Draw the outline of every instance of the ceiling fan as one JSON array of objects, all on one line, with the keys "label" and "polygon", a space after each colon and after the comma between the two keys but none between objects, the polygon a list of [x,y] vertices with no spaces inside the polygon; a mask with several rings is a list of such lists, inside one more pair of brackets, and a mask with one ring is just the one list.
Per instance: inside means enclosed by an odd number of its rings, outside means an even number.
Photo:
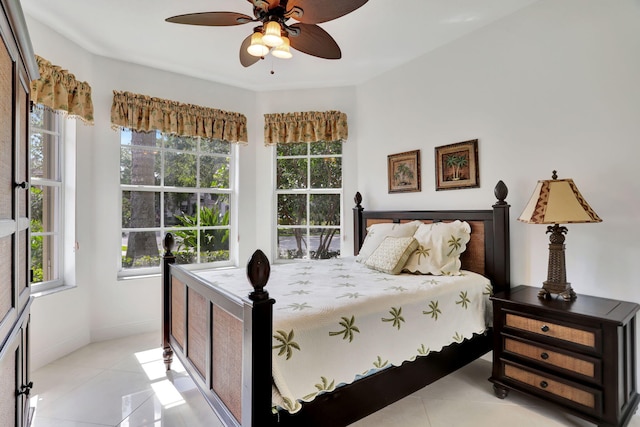
[{"label": "ceiling fan", "polygon": [[[233,12],[201,12],[174,16],[166,19],[167,22],[183,24],[207,26],[232,26],[255,22],[260,23],[254,29],[252,34],[245,38],[241,45],[239,55],[241,64],[245,67],[251,66],[270,52],[275,56],[281,58],[288,58],[292,56],[289,47],[310,55],[326,59],[341,59],[341,50],[335,40],[317,24],[333,20],[349,13],[364,5],[369,0],[247,0],[253,7],[254,18],[245,14]],[[291,19],[298,21],[290,25],[287,22]]]}]

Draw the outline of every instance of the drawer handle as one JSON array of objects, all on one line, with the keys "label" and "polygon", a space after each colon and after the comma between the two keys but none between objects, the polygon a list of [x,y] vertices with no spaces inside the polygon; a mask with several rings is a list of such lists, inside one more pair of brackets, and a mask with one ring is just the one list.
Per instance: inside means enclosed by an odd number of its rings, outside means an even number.
[{"label": "drawer handle", "polygon": [[544,325],[541,327],[541,331],[544,332],[548,332],[550,328],[546,325]]},{"label": "drawer handle", "polygon": [[543,353],[542,352],[540,356],[543,360],[547,360],[549,357],[548,353],[544,352]]},{"label": "drawer handle", "polygon": [[543,389],[548,387],[548,383],[545,381],[541,381],[540,383],[540,387],[543,388]]}]

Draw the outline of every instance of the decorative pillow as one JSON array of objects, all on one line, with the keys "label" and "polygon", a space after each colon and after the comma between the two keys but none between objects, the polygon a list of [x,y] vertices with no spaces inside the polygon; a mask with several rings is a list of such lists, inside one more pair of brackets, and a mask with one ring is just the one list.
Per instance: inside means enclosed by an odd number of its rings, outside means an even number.
[{"label": "decorative pillow", "polygon": [[402,224],[392,223],[385,223],[373,224],[367,228],[367,234],[358,255],[357,254],[356,261],[359,262],[364,263],[367,259],[378,247],[386,237],[412,237],[420,225],[424,223],[420,221],[414,221]]},{"label": "decorative pillow", "polygon": [[413,273],[440,275],[459,275],[461,265],[460,256],[466,249],[466,245],[469,241],[471,229],[468,223],[457,220],[449,223],[440,222],[429,224],[424,224],[419,227],[414,236],[418,242],[418,248],[409,258],[403,270]]},{"label": "decorative pillow", "polygon": [[386,237],[378,247],[367,259],[364,263],[367,267],[390,274],[399,274],[402,270],[409,257],[418,247],[418,243],[416,239],[412,237]]}]

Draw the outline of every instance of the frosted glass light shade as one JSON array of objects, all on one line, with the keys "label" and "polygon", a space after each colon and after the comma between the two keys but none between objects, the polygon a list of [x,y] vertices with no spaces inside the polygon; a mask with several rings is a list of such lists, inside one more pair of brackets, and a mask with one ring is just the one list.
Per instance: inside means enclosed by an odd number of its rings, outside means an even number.
[{"label": "frosted glass light shade", "polygon": [[292,57],[292,53],[290,51],[290,42],[288,38],[287,37],[283,37],[283,43],[279,46],[275,47],[272,52],[272,55],[278,58],[285,59],[289,59]]},{"label": "frosted glass light shade", "polygon": [[268,21],[264,27],[264,34],[262,39],[265,45],[271,47],[275,47],[279,46],[283,43],[283,39],[281,36],[281,27],[279,23],[274,21]]},{"label": "frosted glass light shade", "polygon": [[254,32],[251,37],[251,44],[248,46],[247,51],[250,55],[258,57],[262,57],[269,53],[270,49],[264,44],[263,37],[262,33],[258,32]]}]

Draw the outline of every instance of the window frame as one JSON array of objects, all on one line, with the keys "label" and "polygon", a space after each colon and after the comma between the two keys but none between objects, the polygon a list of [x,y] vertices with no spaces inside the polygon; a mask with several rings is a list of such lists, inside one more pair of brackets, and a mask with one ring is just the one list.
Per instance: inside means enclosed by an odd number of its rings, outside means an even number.
[{"label": "window frame", "polygon": [[[278,145],[286,145],[290,143],[276,143],[273,147],[273,195],[274,217],[273,222],[274,238],[272,244],[274,263],[282,263],[316,261],[323,260],[311,257],[312,248],[308,243],[305,255],[301,258],[284,258],[280,256],[279,241],[279,228],[306,229],[306,239],[310,242],[311,230],[316,229],[339,229],[339,253],[337,257],[341,257],[344,250],[343,244],[344,228],[344,148],[341,144],[340,154],[312,154],[312,144],[325,143],[344,143],[340,141],[321,141],[319,142],[300,142],[295,144],[306,144],[307,148],[305,155],[278,156]],[[339,195],[340,219],[340,226],[324,225],[311,225],[311,196],[324,194],[333,195]],[[278,189],[278,163],[279,159],[307,159],[306,177],[307,183],[307,189]],[[315,158],[340,158],[340,180],[341,186],[337,188],[312,188],[311,160]],[[280,194],[306,194],[306,225],[279,225],[278,198]]]},{"label": "window frame", "polygon": [[[165,224],[165,216],[161,214],[158,227],[123,227],[122,219],[123,207],[123,193],[128,191],[160,193],[159,208],[161,212],[165,202],[165,194],[170,193],[190,193],[198,195],[196,202],[196,212],[200,212],[201,204],[201,198],[203,194],[214,194],[227,195],[229,202],[229,224],[225,226],[208,226],[180,227],[179,230],[199,232],[204,230],[229,229],[228,244],[229,259],[220,261],[187,263],[180,265],[191,270],[233,266],[235,262],[237,235],[237,187],[236,174],[239,151],[236,143],[229,143],[229,154],[216,153],[203,150],[201,145],[203,138],[199,137],[185,137],[197,140],[196,149],[192,151],[163,146],[156,146],[152,149],[160,151],[161,158],[160,165],[160,185],[123,184],[120,179],[119,188],[119,231],[121,237],[125,233],[150,231],[159,232],[163,238],[168,232],[174,232],[177,227]],[[200,161],[196,162],[197,166],[195,171],[196,187],[188,187],[168,186],[164,185],[166,160],[165,153],[184,153],[196,155],[198,159],[202,156],[207,157],[229,157],[229,163],[228,188],[213,188],[200,186]],[[119,250],[118,265],[118,279],[138,278],[142,276],[155,276],[161,274],[161,264],[151,267],[123,268],[122,257],[122,246],[118,245]],[[141,147],[130,144],[122,144],[122,132],[137,132],[131,129],[121,129],[119,133],[120,145],[120,167],[122,163],[122,147]],[[157,133],[156,138],[162,138],[163,132],[153,131]],[[195,250],[199,260],[201,251]],[[198,248],[200,243],[198,238]]]},{"label": "window frame", "polygon": [[[42,186],[56,189],[56,195],[53,202],[55,230],[46,232],[35,232],[30,226],[29,239],[31,243],[33,237],[46,236],[52,237],[53,241],[50,245],[50,250],[53,254],[52,258],[54,263],[52,267],[57,273],[55,279],[32,283],[33,271],[30,267],[31,276],[29,280],[32,294],[39,294],[57,289],[65,286],[65,209],[67,193],[66,158],[65,142],[67,137],[65,117],[40,105],[33,105],[33,110],[40,110],[43,114],[43,127],[34,126],[30,114],[29,127],[29,182],[30,188]],[[34,133],[46,134],[52,137],[56,153],[51,163],[56,163],[57,179],[34,177],[31,173],[32,166],[31,162],[32,148],[31,138]],[[33,220],[31,209],[33,197],[30,193],[29,210],[29,220]],[[32,242],[29,247],[29,258],[31,266],[32,248]]]}]

